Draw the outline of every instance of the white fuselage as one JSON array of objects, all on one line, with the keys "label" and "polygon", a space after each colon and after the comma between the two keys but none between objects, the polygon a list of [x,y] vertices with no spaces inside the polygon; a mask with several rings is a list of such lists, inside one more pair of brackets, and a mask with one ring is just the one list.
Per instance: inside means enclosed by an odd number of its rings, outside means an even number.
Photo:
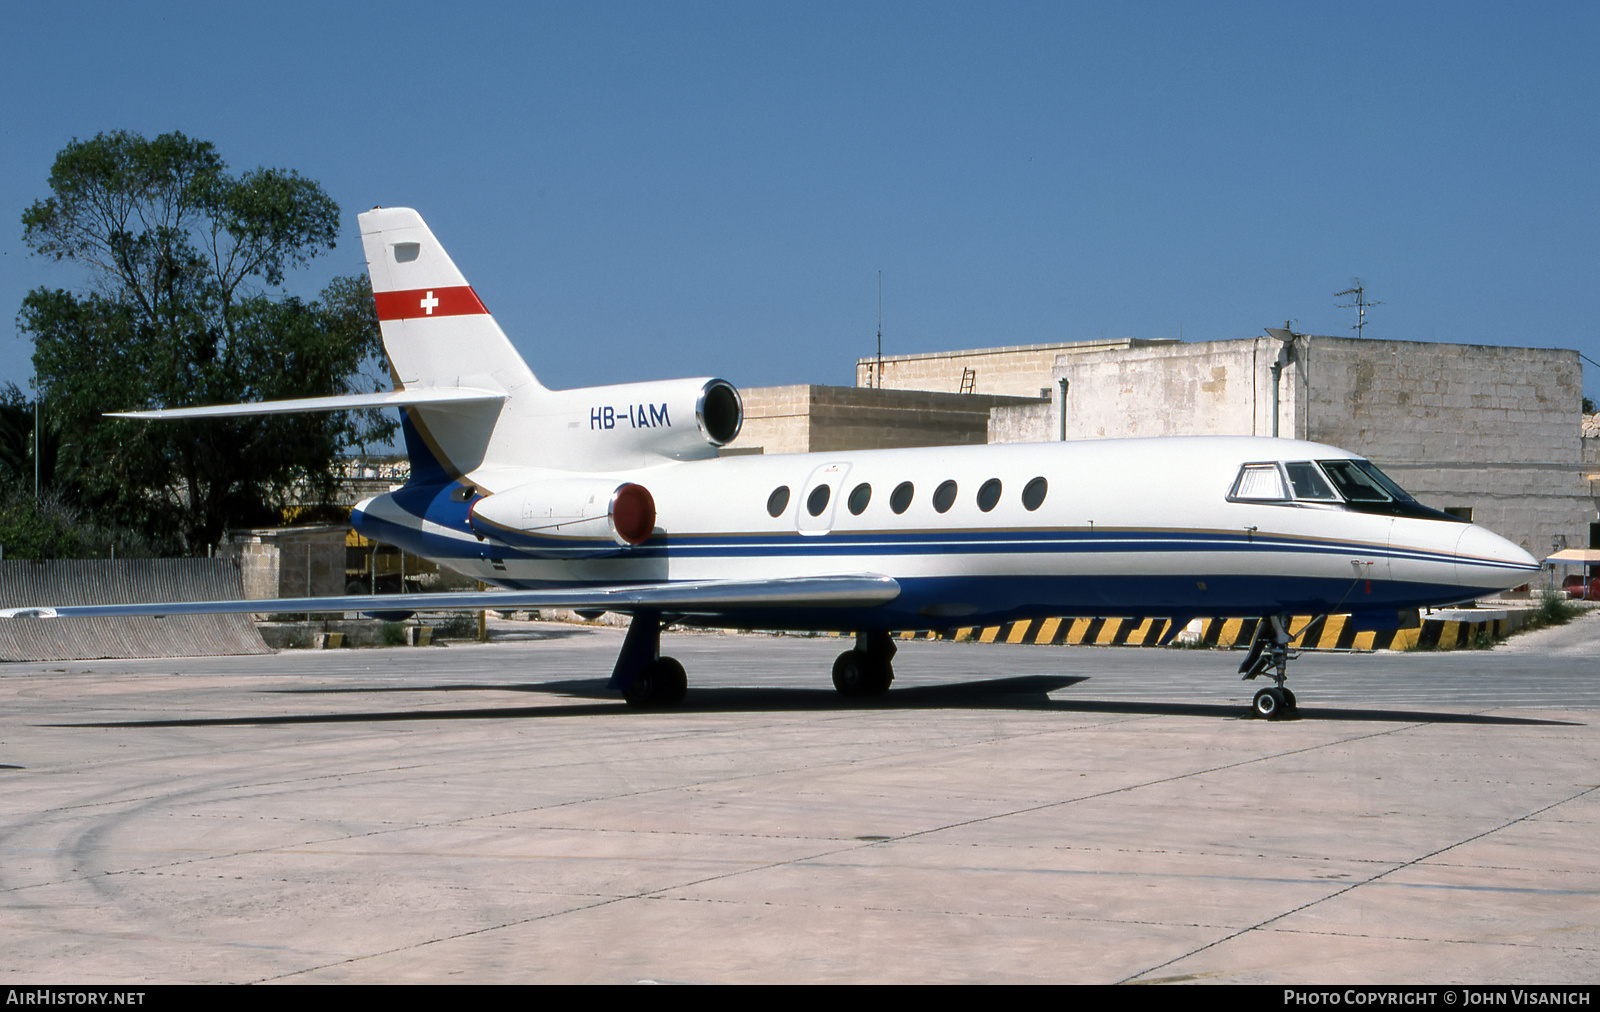
[{"label": "white fuselage", "polygon": [[[460,482],[379,497],[358,507],[355,523],[364,532],[496,585],[527,588],[699,580],[745,580],[857,574],[885,574],[900,583],[903,596],[872,619],[888,628],[941,627],[1046,615],[1189,616],[1379,611],[1455,602],[1526,582],[1539,568],[1526,551],[1474,525],[1449,520],[1358,511],[1343,503],[1229,501],[1243,463],[1350,459],[1348,452],[1315,443],[1243,437],[1196,437],[724,457],[582,476],[644,485],[657,504],[656,532],[636,547],[544,529],[487,538],[469,528]],[[494,481],[535,488],[572,474],[535,468],[511,477],[501,468]],[[1033,510],[1023,502],[1023,490],[1042,477],[1047,489]],[[956,492],[941,512],[934,493],[953,480]],[[896,488],[910,482],[909,504],[892,502]],[[756,625],[783,625],[783,615],[759,615]],[[999,494],[980,502],[980,490],[995,480]],[[857,628],[860,615],[826,624]]]}]

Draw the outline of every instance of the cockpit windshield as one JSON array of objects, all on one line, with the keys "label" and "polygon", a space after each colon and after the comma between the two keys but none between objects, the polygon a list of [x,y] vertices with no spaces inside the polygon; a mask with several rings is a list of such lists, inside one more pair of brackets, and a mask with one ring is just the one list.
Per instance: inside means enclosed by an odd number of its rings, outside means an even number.
[{"label": "cockpit windshield", "polygon": [[1229,497],[1231,501],[1293,505],[1297,503],[1339,505],[1354,511],[1445,520],[1460,519],[1420,504],[1370,461],[1358,459],[1337,459],[1316,461],[1254,462],[1242,465]]},{"label": "cockpit windshield", "polygon": [[1345,499],[1354,502],[1387,502],[1391,501],[1410,502],[1414,500],[1374,465],[1364,460],[1332,460],[1320,462],[1322,468],[1328,475]]}]

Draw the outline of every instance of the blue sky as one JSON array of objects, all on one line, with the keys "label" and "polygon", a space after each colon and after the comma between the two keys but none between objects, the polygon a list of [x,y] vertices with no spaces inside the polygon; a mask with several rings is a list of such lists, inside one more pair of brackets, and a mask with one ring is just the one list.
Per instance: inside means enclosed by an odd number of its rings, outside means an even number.
[{"label": "blue sky", "polygon": [[[1369,287],[1369,337],[1575,348],[1600,361],[1600,59],[1600,4],[542,3],[120,4],[66,2],[10,7],[0,77],[7,98],[0,177],[0,378],[27,386],[31,349],[12,321],[27,289],[83,285],[73,269],[26,255],[19,220],[64,144],[108,130],[179,131],[213,142],[232,167],[287,166],[321,182],[346,212],[339,248],[290,282],[302,294],[363,267],[354,214],[376,204],[419,209],[542,380],[556,388],[710,373],[744,386],[853,382],[853,360],[874,350],[881,270],[886,353],[1121,337],[1247,338],[1291,318],[1300,332],[1348,335],[1355,316],[1333,296],[1359,276]],[[1586,391],[1600,391],[1600,367],[1586,365]]]}]

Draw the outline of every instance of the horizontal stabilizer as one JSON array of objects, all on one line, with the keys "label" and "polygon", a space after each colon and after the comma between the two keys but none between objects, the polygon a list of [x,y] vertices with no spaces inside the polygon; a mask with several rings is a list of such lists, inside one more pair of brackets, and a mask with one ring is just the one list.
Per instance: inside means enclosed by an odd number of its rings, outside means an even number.
[{"label": "horizontal stabilizer", "polygon": [[713,615],[757,608],[794,607],[799,608],[864,607],[886,603],[899,596],[899,584],[887,576],[863,575],[748,581],[693,581],[552,590],[496,590],[480,592],[374,595],[248,600],[54,606],[0,609],[0,619],[182,615],[186,614],[384,612],[415,610],[564,608],[624,612],[647,611]]},{"label": "horizontal stabilizer", "polygon": [[142,420],[167,420],[333,411],[391,407],[467,405],[503,402],[507,395],[492,390],[460,387],[419,387],[372,393],[154,410],[108,413],[108,417]]}]

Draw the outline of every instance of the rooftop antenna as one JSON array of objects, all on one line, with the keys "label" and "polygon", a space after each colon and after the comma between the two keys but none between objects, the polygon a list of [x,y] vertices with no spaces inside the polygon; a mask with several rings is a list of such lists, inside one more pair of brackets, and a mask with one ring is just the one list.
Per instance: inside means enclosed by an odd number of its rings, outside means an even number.
[{"label": "rooftop antenna", "polygon": [[1351,328],[1357,331],[1358,338],[1362,337],[1366,307],[1381,305],[1383,303],[1364,300],[1364,286],[1359,278],[1355,278],[1353,287],[1339,293],[1335,293],[1335,297],[1354,296],[1352,303],[1339,306],[1336,308],[1358,308],[1358,323]]},{"label": "rooftop antenna", "polygon": [[882,348],[882,271],[878,270],[878,307],[879,311],[878,316],[877,346],[876,385],[878,389],[882,389],[882,371],[883,367]]}]

